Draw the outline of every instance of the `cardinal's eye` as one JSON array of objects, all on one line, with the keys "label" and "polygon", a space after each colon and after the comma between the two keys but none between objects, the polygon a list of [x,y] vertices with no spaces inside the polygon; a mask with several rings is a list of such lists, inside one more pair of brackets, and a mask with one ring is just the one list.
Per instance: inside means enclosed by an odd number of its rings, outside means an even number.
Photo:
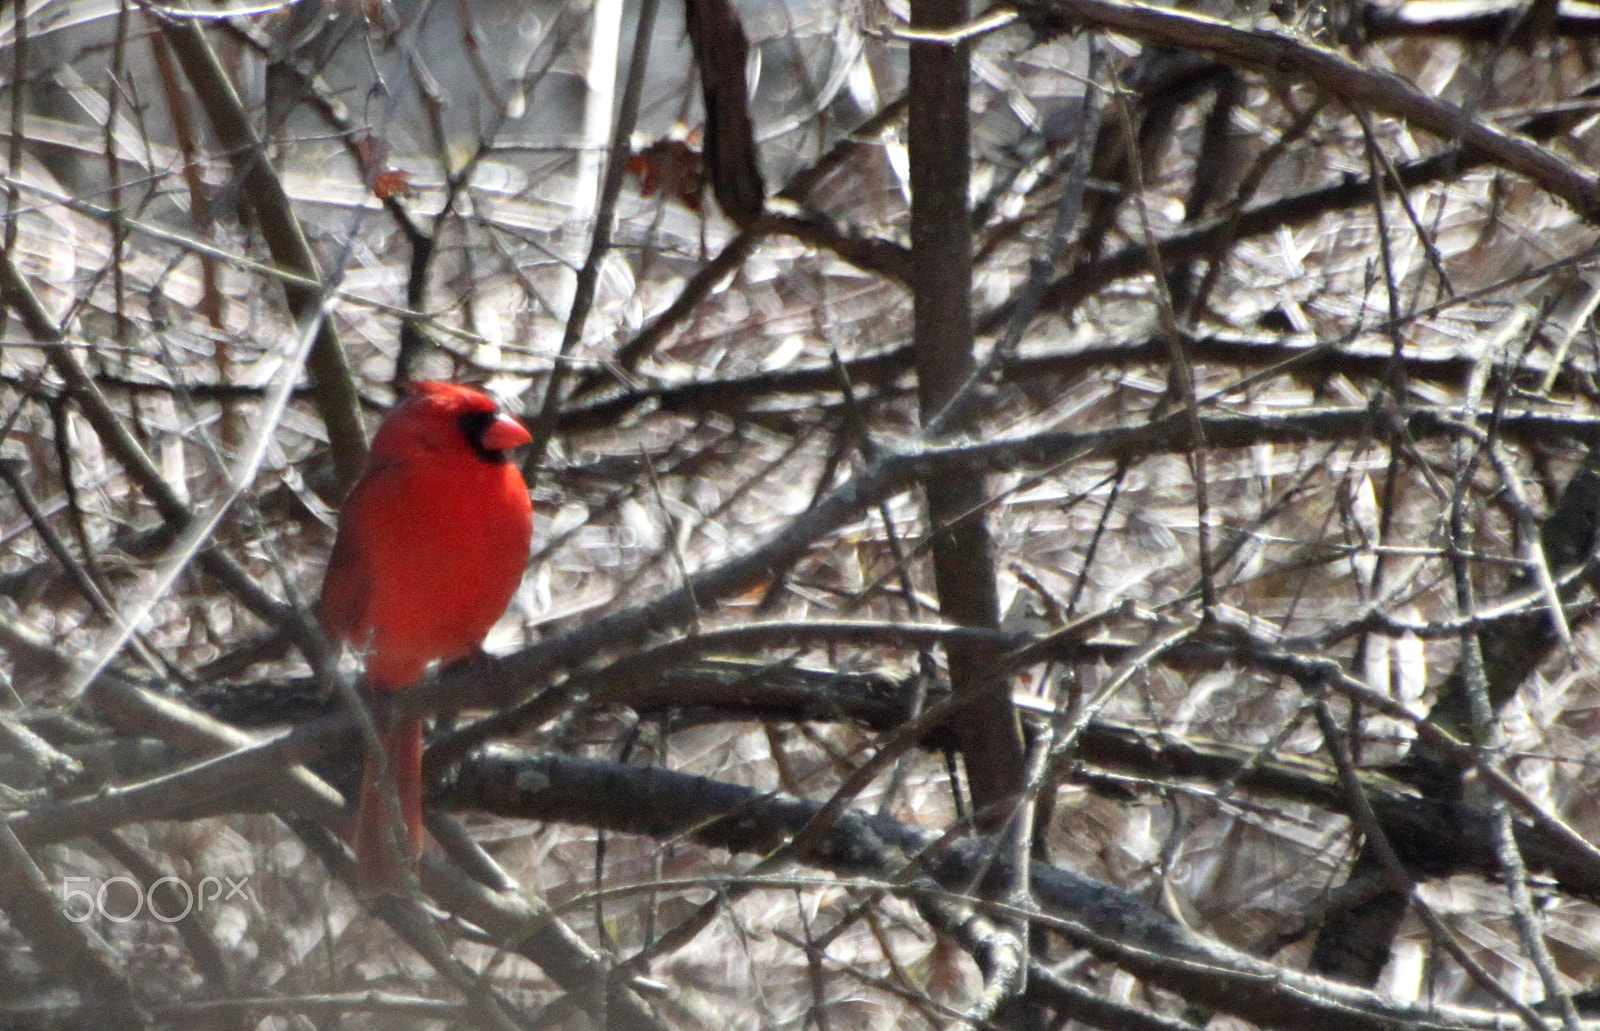
[{"label": "cardinal's eye", "polygon": [[484,443],[485,434],[497,418],[497,413],[491,410],[468,412],[458,417],[458,423],[469,444],[480,457],[487,461],[505,461],[505,452],[487,448]]}]

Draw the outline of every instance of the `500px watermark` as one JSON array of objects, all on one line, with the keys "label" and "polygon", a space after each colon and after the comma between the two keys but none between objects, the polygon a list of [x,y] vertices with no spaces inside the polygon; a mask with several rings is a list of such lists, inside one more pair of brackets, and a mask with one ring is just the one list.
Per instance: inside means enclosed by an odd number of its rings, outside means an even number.
[{"label": "500px watermark", "polygon": [[[245,890],[249,877],[240,878],[205,876],[194,886],[176,876],[164,876],[146,886],[124,874],[105,879],[93,893],[77,884],[91,885],[96,879],[86,876],[62,877],[62,898],[66,919],[75,922],[85,922],[97,916],[118,923],[131,921],[146,910],[158,921],[173,922],[185,919],[192,912],[203,912],[208,903],[213,905],[237,898],[248,899]],[[127,891],[118,891],[115,898],[107,894],[114,886],[126,886]],[[132,902],[127,900],[128,890],[132,892]]]}]

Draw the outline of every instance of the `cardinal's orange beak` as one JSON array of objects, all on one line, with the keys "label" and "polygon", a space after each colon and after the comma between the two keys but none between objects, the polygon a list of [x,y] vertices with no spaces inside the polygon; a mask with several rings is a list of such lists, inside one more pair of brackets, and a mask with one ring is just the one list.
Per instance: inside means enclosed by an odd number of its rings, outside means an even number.
[{"label": "cardinal's orange beak", "polygon": [[532,439],[530,433],[520,421],[501,413],[489,426],[485,431],[482,438],[482,444],[485,449],[492,451],[504,451],[530,443]]}]

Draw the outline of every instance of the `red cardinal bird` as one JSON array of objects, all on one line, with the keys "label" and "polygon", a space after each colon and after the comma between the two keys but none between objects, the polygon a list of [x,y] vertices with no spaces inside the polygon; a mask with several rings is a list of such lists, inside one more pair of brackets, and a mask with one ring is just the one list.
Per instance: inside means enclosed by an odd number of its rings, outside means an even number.
[{"label": "red cardinal bird", "polygon": [[[365,655],[365,683],[371,691],[394,692],[417,682],[433,661],[448,662],[474,654],[507,606],[522,577],[531,546],[532,508],[526,482],[505,451],[531,442],[525,426],[498,411],[495,401],[477,390],[449,383],[419,382],[379,427],[364,471],[345,500],[320,600],[320,620],[330,640],[347,643]],[[385,799],[381,762],[370,754],[365,763],[355,837],[359,884],[369,892],[397,891],[402,881],[388,833],[392,825],[393,797]],[[380,728],[407,832],[405,855],[414,863],[421,851],[421,720],[386,721],[380,708]]]}]

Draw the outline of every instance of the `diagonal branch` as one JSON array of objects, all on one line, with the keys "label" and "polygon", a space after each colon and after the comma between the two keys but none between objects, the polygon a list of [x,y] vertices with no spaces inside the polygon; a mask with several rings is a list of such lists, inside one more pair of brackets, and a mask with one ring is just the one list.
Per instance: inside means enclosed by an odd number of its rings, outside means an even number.
[{"label": "diagonal branch", "polygon": [[1300,77],[1323,93],[1351,105],[1400,118],[1442,140],[1459,143],[1466,152],[1526,178],[1567,203],[1586,221],[1600,219],[1600,180],[1567,159],[1527,139],[1488,124],[1460,106],[1433,97],[1397,75],[1365,67],[1332,50],[1274,31],[1241,28],[1217,19],[1128,0],[1020,0],[1012,5],[1039,31],[1054,35],[1087,27],[1115,31],[1150,44],[1211,55],[1227,63],[1272,74]]},{"label": "diagonal branch", "polygon": [[[280,180],[267,162],[243,104],[198,24],[190,19],[161,18],[158,24],[189,78],[242,185],[243,193],[257,214],[256,223],[275,262],[317,283],[322,279],[320,267]],[[326,426],[340,480],[345,486],[354,481],[364,462],[366,446],[358,395],[345,351],[331,322],[322,319],[307,362],[314,380],[314,402]],[[290,311],[297,323],[304,321],[323,304],[324,291],[285,281],[284,288]]]},{"label": "diagonal branch", "polygon": [[[1404,1026],[1420,1031],[1504,1028],[1505,1014],[1430,1004],[1414,1006],[1264,962],[1193,932],[1122,891],[1058,867],[1035,862],[1030,872],[1035,907],[1027,913],[999,907],[1008,916],[1025,916],[1157,986],[1214,1009],[1266,1026],[1309,1031],[1376,1031]],[[814,819],[819,803],[674,772],[499,747],[475,757],[446,792],[444,803],[524,819],[552,820],[669,840],[686,835],[709,847],[763,855],[780,847]],[[809,856],[810,863],[841,876],[870,878],[874,887],[950,901],[928,884],[900,880],[907,860],[936,845],[938,834],[852,809],[839,818]],[[938,887],[959,897],[990,860],[992,841],[970,837],[930,853],[924,869]]]}]

